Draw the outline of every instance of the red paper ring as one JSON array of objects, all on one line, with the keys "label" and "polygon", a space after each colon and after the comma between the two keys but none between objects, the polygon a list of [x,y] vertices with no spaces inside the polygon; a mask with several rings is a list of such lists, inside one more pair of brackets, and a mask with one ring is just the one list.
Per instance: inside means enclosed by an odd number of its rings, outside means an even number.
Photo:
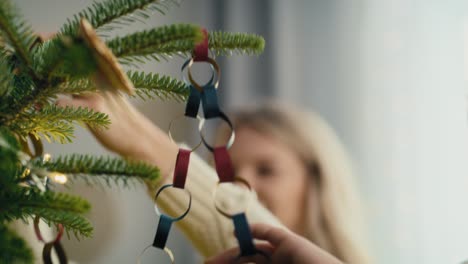
[{"label": "red paper ring", "polygon": [[59,242],[63,234],[64,230],[63,226],[62,224],[58,224],[58,232],[56,237],[53,241],[49,242],[45,242],[45,241],[40,231],[39,224],[40,217],[38,216],[36,216],[34,220],[34,230],[37,238],[42,242],[47,243],[51,243],[51,242],[55,243]]},{"label": "red paper ring", "polygon": [[[168,255],[170,259],[172,264],[174,264],[175,263],[174,258],[174,256],[172,252],[168,247],[164,247],[163,251]],[[137,264],[141,264],[141,257],[144,255],[145,251],[154,246],[150,245],[149,245],[141,252],[137,259]]]},{"label": "red paper ring", "polygon": [[[228,212],[224,209],[220,207],[216,201],[216,198],[218,190],[220,185],[224,183],[228,183],[229,182],[218,182],[213,192],[213,197],[214,205],[216,210],[223,215],[228,218],[232,218],[235,215],[239,213],[239,212],[234,213],[230,213]],[[244,184],[251,193],[252,189],[248,181],[240,177],[235,177],[233,182],[230,182],[230,183],[237,182],[235,181],[240,182]],[[248,208],[250,203],[249,204],[250,200],[249,201],[247,204],[246,208],[244,208],[243,212],[247,211]]]},{"label": "red paper ring", "polygon": [[[174,217],[168,216],[166,216],[172,220],[172,222],[176,222],[182,219],[187,215],[191,208],[192,198],[190,191],[186,189],[181,189],[184,190],[189,196],[189,203],[187,208],[185,212],[179,216],[174,218]],[[156,204],[157,199],[161,192],[166,189],[170,187],[173,187],[173,184],[166,184],[159,189],[154,199],[155,205],[155,210],[158,215],[161,215],[161,213],[159,209]]]},{"label": "red paper ring", "polygon": [[[221,111],[219,111],[219,116],[216,118],[220,118],[226,122],[229,126],[231,130],[231,134],[229,139],[227,143],[226,144],[226,149],[230,149],[232,146],[234,142],[235,138],[235,134],[234,127],[232,123],[228,117]],[[215,147],[209,145],[205,139],[203,132],[203,128],[205,123],[205,119],[202,119],[199,124],[199,131],[203,144],[212,152],[214,151]],[[213,119],[215,118],[210,118]]]},{"label": "red paper ring", "polygon": [[203,40],[195,45],[193,52],[193,57],[195,61],[204,61],[208,58],[209,44],[209,40],[208,33],[206,29],[207,28],[202,28]]},{"label": "red paper ring", "polygon": [[[186,117],[186,116],[182,114],[183,115],[178,116],[171,120],[169,124],[168,133],[169,137],[172,142],[176,143],[172,136],[172,134],[171,132],[174,121],[175,121],[181,118]],[[191,149],[191,152],[195,151],[202,143],[202,140],[200,140],[200,141],[196,146]],[[199,125],[200,127],[200,123],[203,122],[204,119],[197,115],[196,119],[199,121]]]},{"label": "red paper ring", "polygon": [[[203,86],[205,86],[212,83],[212,81],[207,83],[203,85],[201,85],[195,81],[191,72],[191,68],[194,62],[194,60],[193,58],[189,61],[188,66],[188,75],[190,83],[195,87],[198,91],[203,92]],[[206,61],[199,61],[208,63],[215,69],[216,73],[216,81],[213,86],[216,88],[217,88],[219,84],[220,74],[221,74],[219,66],[216,62],[216,61],[211,58],[208,57]]]}]

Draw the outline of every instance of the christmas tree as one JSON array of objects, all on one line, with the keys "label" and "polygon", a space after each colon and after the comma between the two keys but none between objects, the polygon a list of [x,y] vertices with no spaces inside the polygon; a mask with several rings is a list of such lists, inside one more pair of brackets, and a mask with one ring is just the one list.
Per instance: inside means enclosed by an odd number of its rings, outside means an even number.
[{"label": "christmas tree", "polygon": [[[106,114],[86,108],[59,107],[54,104],[58,94],[111,93],[125,93],[145,99],[160,98],[167,100],[183,100],[190,94],[187,84],[171,77],[158,74],[138,71],[138,65],[150,61],[168,60],[175,55],[190,56],[194,46],[204,38],[203,30],[198,26],[189,24],[166,25],[113,38],[106,37],[104,33],[149,17],[156,12],[164,14],[171,6],[178,5],[177,1],[135,0],[109,0],[93,4],[69,19],[55,36],[45,41],[35,33],[10,0],[1,0],[0,5],[0,263],[29,262],[33,261],[32,253],[26,242],[7,226],[9,222],[19,219],[29,221],[39,217],[51,226],[62,225],[68,233],[74,234],[77,238],[90,236],[93,229],[84,215],[92,207],[87,201],[79,197],[57,192],[50,188],[54,183],[69,184],[76,178],[83,178],[90,184],[97,184],[96,179],[104,179],[109,183],[126,183],[133,180],[151,183],[158,179],[158,169],[141,162],[122,159],[77,154],[50,158],[43,150],[41,140],[65,143],[73,141],[74,124],[84,125],[97,129],[105,129],[110,122]],[[219,32],[208,32],[209,48],[215,55],[240,54],[258,54],[263,51],[264,41],[261,37],[251,34]],[[120,64],[136,69],[123,72]]]}]

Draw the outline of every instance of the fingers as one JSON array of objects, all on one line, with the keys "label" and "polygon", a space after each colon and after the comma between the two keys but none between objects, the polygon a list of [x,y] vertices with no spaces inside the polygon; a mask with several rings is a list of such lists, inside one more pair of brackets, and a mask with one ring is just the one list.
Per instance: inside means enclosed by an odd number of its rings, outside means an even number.
[{"label": "fingers", "polygon": [[270,225],[262,224],[252,224],[251,227],[252,236],[257,239],[265,240],[269,242],[274,246],[276,246],[280,244],[285,240],[291,235],[289,231],[282,229],[278,227],[274,227]]},{"label": "fingers", "polygon": [[270,257],[274,250],[274,247],[270,244],[266,242],[259,242],[261,243],[256,243],[255,247],[259,253],[253,256],[241,257],[240,259],[239,256],[240,252],[238,247],[230,249],[218,255],[206,260],[204,264],[217,264],[234,263],[238,264],[243,263],[255,263],[260,264],[267,263],[271,263]]}]

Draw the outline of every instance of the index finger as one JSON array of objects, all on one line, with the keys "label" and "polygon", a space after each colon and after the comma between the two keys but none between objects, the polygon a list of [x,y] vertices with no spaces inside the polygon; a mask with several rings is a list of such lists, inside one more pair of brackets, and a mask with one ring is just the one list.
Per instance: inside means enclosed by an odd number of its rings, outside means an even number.
[{"label": "index finger", "polygon": [[269,242],[274,246],[276,246],[280,244],[290,236],[290,231],[277,227],[271,226],[272,225],[263,224],[257,223],[259,224],[252,224],[251,227],[252,236],[257,239],[265,240]]}]

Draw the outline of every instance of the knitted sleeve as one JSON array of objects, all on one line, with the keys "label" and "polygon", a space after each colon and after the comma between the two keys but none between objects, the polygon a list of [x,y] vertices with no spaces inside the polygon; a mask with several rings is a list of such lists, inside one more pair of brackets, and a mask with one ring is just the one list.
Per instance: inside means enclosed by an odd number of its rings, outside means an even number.
[{"label": "knitted sleeve", "polygon": [[[191,210],[185,218],[175,224],[181,230],[199,252],[205,258],[215,255],[229,248],[237,246],[237,241],[234,236],[232,220],[224,216],[217,211],[214,206],[213,193],[218,181],[216,172],[207,163],[194,153],[192,153],[185,187],[191,192],[192,198],[192,205]],[[158,207],[167,214],[174,215],[184,211],[187,205],[187,198],[178,192],[167,192],[167,194],[158,198]],[[254,198],[250,203],[247,210],[247,218],[250,223],[266,223],[278,226],[282,226],[274,216]],[[157,190],[161,185],[172,181],[172,175],[155,187],[148,189],[150,196],[154,197]],[[235,199],[235,187],[231,189],[227,186],[223,188],[223,195],[225,195],[230,199]]]}]

